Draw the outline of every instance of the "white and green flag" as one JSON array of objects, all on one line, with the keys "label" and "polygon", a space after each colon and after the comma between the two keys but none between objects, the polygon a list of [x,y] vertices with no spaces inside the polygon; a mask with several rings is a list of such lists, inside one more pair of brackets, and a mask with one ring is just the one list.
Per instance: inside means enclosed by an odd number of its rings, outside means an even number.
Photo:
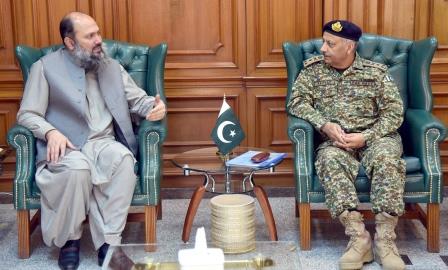
[{"label": "white and green flag", "polygon": [[212,131],[211,136],[218,148],[220,153],[224,155],[230,152],[234,148],[239,145],[241,141],[246,137],[239,122],[236,116],[233,111],[224,98],[223,103],[216,122],[215,126]]}]

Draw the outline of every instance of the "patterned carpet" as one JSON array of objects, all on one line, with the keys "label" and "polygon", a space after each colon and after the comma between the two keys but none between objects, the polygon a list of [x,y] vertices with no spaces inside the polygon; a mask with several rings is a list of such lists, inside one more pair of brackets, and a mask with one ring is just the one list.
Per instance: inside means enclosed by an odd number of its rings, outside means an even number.
[{"label": "patterned carpet", "polygon": [[[57,265],[58,249],[54,247],[46,247],[42,241],[39,226],[32,236],[32,254],[29,259],[21,260],[17,258],[17,235],[15,210],[11,204],[0,204],[0,269],[58,269]],[[445,201],[441,208],[441,250],[439,254],[430,253],[426,252],[426,232],[423,226],[417,221],[400,220],[397,230],[398,244],[399,251],[409,259],[407,269],[448,269],[444,255],[448,255],[448,200]],[[337,269],[337,262],[345,247],[347,240],[343,233],[343,228],[338,222],[318,220],[313,222],[312,229],[312,251],[302,251],[298,249],[300,261],[303,269]],[[160,243],[169,242],[181,242],[181,235],[184,217],[187,209],[189,200],[185,199],[168,199],[163,201],[163,219],[157,222],[157,238]],[[288,240],[298,242],[298,221],[294,216],[294,199],[290,197],[271,197],[270,200],[276,221],[279,240]],[[88,225],[85,225],[81,248],[81,264],[79,269],[99,269],[96,263],[97,258],[91,240]],[[194,224],[192,232],[195,232],[197,227],[204,226],[207,232],[207,236],[209,240],[210,216],[209,199],[204,199],[199,208]],[[138,223],[128,223],[123,236],[123,243],[143,242],[143,226]],[[268,233],[261,210],[256,203],[256,239],[262,241],[269,240]],[[375,263],[367,264],[363,269],[381,269],[379,265]],[[366,226],[370,232],[374,232],[374,225],[370,223]]]}]

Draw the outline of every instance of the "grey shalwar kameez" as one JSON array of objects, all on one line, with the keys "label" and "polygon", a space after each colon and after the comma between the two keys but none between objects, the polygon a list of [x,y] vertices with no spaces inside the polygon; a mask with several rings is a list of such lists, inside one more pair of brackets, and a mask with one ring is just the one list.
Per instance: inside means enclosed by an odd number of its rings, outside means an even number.
[{"label": "grey shalwar kameez", "polygon": [[[79,149],[74,150],[67,148],[66,155],[57,163],[42,161],[37,164],[36,179],[37,184],[41,191],[41,200],[42,214],[41,223],[44,242],[49,246],[53,244],[59,247],[63,246],[67,240],[80,239],[82,232],[82,223],[88,214],[92,237],[96,250],[104,243],[117,244],[121,242],[121,233],[124,228],[136,180],[134,169],[135,160],[132,151],[114,139],[113,118],[105,103],[104,99],[101,95],[96,72],[87,72],[85,78],[87,108],[85,116],[89,129],[88,141]],[[49,86],[43,68],[42,62],[38,61],[32,67],[18,115],[18,123],[30,129],[37,138],[45,141],[45,134],[54,128],[45,118],[48,104]],[[123,84],[130,111],[144,116],[153,106],[154,98],[147,96],[145,92],[137,86],[124,69],[120,66]]]}]

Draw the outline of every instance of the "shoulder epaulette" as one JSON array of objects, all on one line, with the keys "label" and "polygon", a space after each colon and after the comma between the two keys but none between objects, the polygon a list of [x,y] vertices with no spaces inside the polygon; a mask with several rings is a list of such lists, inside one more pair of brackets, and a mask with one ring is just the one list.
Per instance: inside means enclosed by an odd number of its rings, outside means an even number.
[{"label": "shoulder epaulette", "polygon": [[324,58],[324,56],[322,55],[317,55],[319,56],[315,56],[308,59],[304,61],[303,62],[304,67],[310,66],[312,64],[323,60]]},{"label": "shoulder epaulette", "polygon": [[375,67],[381,70],[385,71],[389,70],[388,69],[387,65],[383,64],[368,60],[364,59],[363,64],[365,66]]}]

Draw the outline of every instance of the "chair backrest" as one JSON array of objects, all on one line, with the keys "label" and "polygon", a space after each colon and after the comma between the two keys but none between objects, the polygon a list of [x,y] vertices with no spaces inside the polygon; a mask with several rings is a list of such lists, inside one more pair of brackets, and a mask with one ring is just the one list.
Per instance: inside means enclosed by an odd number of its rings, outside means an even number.
[{"label": "chair backrest", "polygon": [[[433,106],[432,99],[432,93],[429,78],[429,71],[432,58],[437,47],[437,40],[433,37],[418,41],[399,39],[376,35],[364,34],[360,39],[358,44],[357,51],[360,56],[366,59],[387,65],[390,73],[396,82],[401,94],[405,108],[422,109],[426,111],[431,111]],[[295,80],[303,67],[303,61],[316,55],[321,54],[320,49],[322,45],[322,39],[315,39],[297,43],[287,42],[283,43],[283,52],[286,60],[288,81],[288,87],[286,101],[288,103],[292,88]]]},{"label": "chair backrest", "polygon": [[[167,45],[163,43],[152,48],[145,45],[137,45],[111,40],[104,40],[103,42],[108,56],[118,61],[130,75],[139,87],[145,90],[148,95],[154,96],[159,93],[161,97],[166,103],[164,89],[164,67],[167,50]],[[45,55],[55,51],[63,46],[58,45],[42,48],[36,48],[20,45],[15,48],[17,58],[21,67],[24,82],[27,81],[31,66],[35,62]]]}]

